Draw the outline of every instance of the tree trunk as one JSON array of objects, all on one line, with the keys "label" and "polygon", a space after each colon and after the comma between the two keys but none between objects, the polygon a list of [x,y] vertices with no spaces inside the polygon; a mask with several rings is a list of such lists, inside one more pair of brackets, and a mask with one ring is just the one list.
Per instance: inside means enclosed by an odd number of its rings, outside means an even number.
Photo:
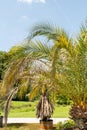
[{"label": "tree trunk", "polygon": [[7,99],[5,106],[4,113],[4,119],[5,125],[4,123],[5,127],[7,127],[7,123],[8,113],[10,108],[10,104],[13,97],[16,92],[17,94],[18,88],[14,88],[11,92]]}]

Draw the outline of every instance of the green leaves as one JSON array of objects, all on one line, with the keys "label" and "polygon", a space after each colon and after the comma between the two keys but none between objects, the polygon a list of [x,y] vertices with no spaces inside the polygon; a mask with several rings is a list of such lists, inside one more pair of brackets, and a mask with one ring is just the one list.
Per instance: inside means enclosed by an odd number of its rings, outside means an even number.
[{"label": "green leaves", "polygon": [[40,58],[38,59],[42,58],[46,58],[49,57],[47,56],[51,54],[50,53],[51,47],[46,44],[48,43],[43,43],[39,41],[34,41],[36,42],[29,41],[31,42],[28,42],[25,44],[23,46],[25,54],[26,54],[31,57],[34,58],[35,57],[36,58]]},{"label": "green leaves", "polygon": [[[12,88],[9,86],[14,86],[14,84],[20,80],[22,81],[24,75],[24,78],[26,75],[26,80],[30,78],[31,84],[31,92],[33,96],[30,97],[36,96],[36,92],[40,92],[39,94],[43,93],[45,90],[45,86],[50,92],[54,93],[58,91],[70,98],[75,102],[79,103],[82,101],[86,102],[87,95],[86,91],[87,91],[87,45],[86,37],[87,33],[87,26],[83,27],[79,36],[76,41],[73,42],[73,41],[64,30],[49,24],[39,24],[35,26],[32,28],[30,35],[26,41],[20,45],[16,47],[13,47],[10,51],[8,55],[12,57],[11,64],[8,69],[3,80],[3,83],[6,84],[7,88]],[[38,35],[40,38],[44,37],[48,40],[45,43],[41,38],[41,41],[35,40],[34,39],[36,36],[38,39]]]}]

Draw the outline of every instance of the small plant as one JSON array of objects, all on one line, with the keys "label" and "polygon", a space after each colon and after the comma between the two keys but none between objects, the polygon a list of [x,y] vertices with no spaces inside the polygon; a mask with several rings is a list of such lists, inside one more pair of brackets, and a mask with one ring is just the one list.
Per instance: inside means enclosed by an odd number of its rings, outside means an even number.
[{"label": "small plant", "polygon": [[62,129],[63,124],[64,123],[60,122],[56,125],[56,130],[62,130],[63,128]]},{"label": "small plant", "polygon": [[2,113],[0,113],[0,116],[2,116]]},{"label": "small plant", "polygon": [[73,120],[68,120],[64,122],[65,123],[60,122],[57,124],[56,129],[57,130],[63,130],[67,128],[70,128],[75,127],[75,124]]},{"label": "small plant", "polygon": [[75,125],[74,121],[72,120],[68,120],[66,121],[65,121],[63,125],[63,129],[68,128],[74,127]]}]

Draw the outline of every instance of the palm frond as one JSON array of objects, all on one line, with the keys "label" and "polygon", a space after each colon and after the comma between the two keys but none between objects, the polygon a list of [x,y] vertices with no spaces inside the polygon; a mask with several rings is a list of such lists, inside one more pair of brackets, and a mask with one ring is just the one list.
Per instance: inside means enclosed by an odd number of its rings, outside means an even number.
[{"label": "palm frond", "polygon": [[39,41],[31,42],[33,41],[29,42],[25,43],[27,44],[23,44],[23,47],[25,52],[28,56],[34,58],[34,57],[38,58],[36,57],[41,58],[46,58],[49,54],[50,56],[50,52],[51,48],[48,44],[47,46],[47,43],[43,43]]},{"label": "palm frond", "polygon": [[49,24],[37,24],[37,25],[33,27],[30,34],[31,34],[28,38],[29,40],[35,37],[36,36],[38,36],[43,35],[48,37],[50,33],[54,32],[54,28]]},{"label": "palm frond", "polygon": [[7,70],[4,77],[2,85],[2,89],[3,93],[1,94],[5,94],[7,92],[8,93],[10,89],[14,86],[17,81],[18,83],[18,81],[22,75],[22,73],[27,66],[28,66],[27,63],[32,64],[31,61],[31,59],[30,59],[26,57],[27,58],[22,58],[21,60],[19,59],[14,62],[13,61]]}]

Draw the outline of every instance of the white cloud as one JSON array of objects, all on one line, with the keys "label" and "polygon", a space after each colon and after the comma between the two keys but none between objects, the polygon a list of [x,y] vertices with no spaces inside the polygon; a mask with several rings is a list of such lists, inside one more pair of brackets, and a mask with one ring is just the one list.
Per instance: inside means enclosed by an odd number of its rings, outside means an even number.
[{"label": "white cloud", "polygon": [[34,2],[35,3],[45,3],[47,1],[45,0],[18,0],[19,2],[28,3],[30,4]]}]

